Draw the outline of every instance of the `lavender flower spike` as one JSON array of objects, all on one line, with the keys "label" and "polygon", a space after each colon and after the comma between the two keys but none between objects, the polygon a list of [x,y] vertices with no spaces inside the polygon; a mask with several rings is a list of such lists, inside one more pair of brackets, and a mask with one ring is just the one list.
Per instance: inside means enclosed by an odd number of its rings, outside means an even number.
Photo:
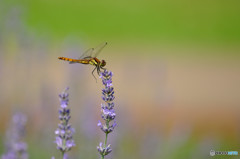
[{"label": "lavender flower spike", "polygon": [[[97,145],[97,149],[100,154],[102,159],[112,151],[110,143],[108,146],[107,144],[107,140],[108,134],[112,132],[116,126],[116,121],[114,120],[116,116],[116,114],[113,108],[114,108],[114,103],[113,101],[115,97],[114,96],[114,89],[112,85],[112,77],[113,75],[111,71],[107,71],[105,68],[104,72],[102,72],[100,77],[105,88],[102,89],[102,98],[105,103],[103,104],[101,104],[101,115],[102,119],[106,122],[104,124],[99,121],[98,124],[97,124],[106,135],[104,144],[103,145],[101,141],[98,147]],[[113,122],[111,125],[110,122],[113,121]]]},{"label": "lavender flower spike", "polygon": [[13,115],[12,122],[8,131],[7,130],[6,139],[7,139],[6,144],[6,153],[2,155],[2,159],[28,159],[27,146],[27,145],[24,141],[23,143],[23,139],[25,136],[25,127],[27,119],[25,115],[21,113],[16,113]]},{"label": "lavender flower spike", "polygon": [[59,95],[60,102],[59,115],[60,123],[58,124],[58,128],[56,129],[55,134],[57,135],[56,138],[55,142],[57,145],[57,149],[58,149],[62,152],[63,158],[63,159],[68,158],[66,152],[70,150],[71,150],[72,147],[75,146],[74,139],[73,141],[72,137],[75,131],[71,126],[69,123],[70,117],[71,119],[70,112],[70,108],[69,110],[68,105],[69,100],[68,98],[69,94],[65,92],[69,89],[68,87],[65,91],[60,94]]}]

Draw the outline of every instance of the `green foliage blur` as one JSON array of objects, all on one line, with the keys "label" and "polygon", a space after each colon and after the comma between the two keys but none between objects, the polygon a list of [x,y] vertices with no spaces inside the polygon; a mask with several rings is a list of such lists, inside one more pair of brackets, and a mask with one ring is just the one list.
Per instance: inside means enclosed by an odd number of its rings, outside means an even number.
[{"label": "green foliage blur", "polygon": [[118,41],[128,43],[128,41],[142,42],[147,42],[151,43],[155,41],[160,42],[172,42],[176,43],[189,42],[201,43],[205,44],[214,43],[235,44],[240,42],[240,22],[239,18],[240,12],[240,2],[236,0],[223,1],[215,0],[210,1],[206,0],[201,1],[183,0],[175,0],[171,1],[167,0],[143,0],[139,1],[135,0],[131,1],[124,0],[118,1],[106,0],[102,1],[94,0],[87,1],[79,0],[33,0],[35,1],[25,0],[20,2],[3,0],[8,7],[15,5],[23,8],[23,13],[22,17],[25,24],[26,23],[30,30],[35,32],[39,35],[49,34],[55,40],[62,40],[70,35],[75,36],[83,40],[87,40],[92,41],[106,39],[110,41]]}]

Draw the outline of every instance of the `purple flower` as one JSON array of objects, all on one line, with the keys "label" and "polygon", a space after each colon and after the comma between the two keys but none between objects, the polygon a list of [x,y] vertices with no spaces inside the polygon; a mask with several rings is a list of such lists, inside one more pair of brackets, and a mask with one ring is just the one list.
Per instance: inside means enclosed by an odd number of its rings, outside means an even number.
[{"label": "purple flower", "polygon": [[63,159],[67,159],[68,157],[66,153],[67,151],[71,150],[72,147],[75,146],[74,139],[73,141],[72,137],[75,131],[74,128],[71,127],[71,124],[69,124],[69,121],[71,117],[70,114],[70,110],[68,107],[69,98],[68,100],[69,94],[65,92],[69,89],[68,87],[65,91],[60,94],[59,95],[60,103],[60,107],[58,113],[59,113],[59,117],[60,123],[59,122],[58,127],[55,131],[56,137],[55,143],[57,144],[57,149],[58,149],[62,152],[63,156]]},{"label": "purple flower", "polygon": [[67,108],[69,100],[68,98],[69,94],[65,92],[70,89],[68,88],[66,88],[66,90],[60,94],[59,93],[60,100],[60,104],[63,109],[66,108]]},{"label": "purple flower", "polygon": [[106,108],[107,109],[103,109],[101,110],[102,112],[102,118],[105,120],[114,120],[114,119],[116,115],[114,110],[112,109],[110,109],[110,110]]},{"label": "purple flower", "polygon": [[7,139],[6,144],[6,153],[2,155],[2,159],[17,159],[19,158],[24,159],[28,159],[27,146],[27,145],[24,141],[23,143],[23,139],[25,136],[25,127],[27,119],[25,115],[21,113],[17,113],[13,115],[12,122],[8,131],[7,130],[6,139]]},{"label": "purple flower", "polygon": [[102,142],[101,141],[98,147],[97,145],[97,149],[99,153],[103,156],[105,156],[111,152],[113,150],[109,147],[111,147],[110,143],[107,147],[103,147]]},{"label": "purple flower", "polygon": [[[110,71],[104,70],[104,72],[102,72],[100,77],[104,86],[104,87],[102,90],[102,98],[105,103],[101,104],[101,116],[105,123],[101,123],[101,121],[98,121],[98,124],[97,124],[106,135],[104,146],[101,141],[98,147],[97,145],[97,149],[100,154],[102,157],[102,159],[104,159],[104,156],[108,155],[112,150],[110,147],[110,143],[108,146],[107,144],[107,140],[108,134],[112,132],[116,126],[116,122],[115,120],[116,114],[113,108],[114,108],[114,104],[113,100],[115,99],[114,92],[113,84],[112,83],[112,79],[113,73]],[[113,121],[114,120],[113,125],[112,123],[111,125],[111,121]]]},{"label": "purple flower", "polygon": [[108,134],[113,131],[113,130],[116,126],[117,125],[115,120],[114,122],[112,125],[110,124],[107,125],[106,123],[104,124],[103,124],[99,121],[97,125],[100,127],[103,132]]}]

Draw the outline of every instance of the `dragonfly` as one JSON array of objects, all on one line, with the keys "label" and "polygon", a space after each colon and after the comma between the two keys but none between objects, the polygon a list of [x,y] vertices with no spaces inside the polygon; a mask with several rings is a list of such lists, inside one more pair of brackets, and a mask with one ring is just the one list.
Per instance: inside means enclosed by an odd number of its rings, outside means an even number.
[{"label": "dragonfly", "polygon": [[58,57],[59,60],[69,61],[70,64],[78,63],[85,64],[89,64],[95,67],[92,72],[92,74],[96,80],[97,81],[96,77],[94,76],[94,72],[96,69],[99,76],[101,72],[101,70],[105,70],[104,65],[105,67],[106,63],[105,60],[99,60],[97,57],[102,50],[107,44],[107,42],[104,42],[95,48],[91,48],[85,51],[79,58],[75,59],[64,57]]}]

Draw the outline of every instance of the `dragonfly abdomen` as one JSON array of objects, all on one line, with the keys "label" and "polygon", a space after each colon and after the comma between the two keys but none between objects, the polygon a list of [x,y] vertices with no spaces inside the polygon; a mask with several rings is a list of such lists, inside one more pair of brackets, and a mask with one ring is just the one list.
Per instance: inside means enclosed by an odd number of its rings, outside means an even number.
[{"label": "dragonfly abdomen", "polygon": [[76,60],[77,59],[73,59],[64,57],[58,57],[58,59],[66,61],[75,62]]},{"label": "dragonfly abdomen", "polygon": [[58,59],[71,62],[72,63],[76,63],[89,64],[89,60],[77,59],[73,59],[65,57],[59,57]]}]

